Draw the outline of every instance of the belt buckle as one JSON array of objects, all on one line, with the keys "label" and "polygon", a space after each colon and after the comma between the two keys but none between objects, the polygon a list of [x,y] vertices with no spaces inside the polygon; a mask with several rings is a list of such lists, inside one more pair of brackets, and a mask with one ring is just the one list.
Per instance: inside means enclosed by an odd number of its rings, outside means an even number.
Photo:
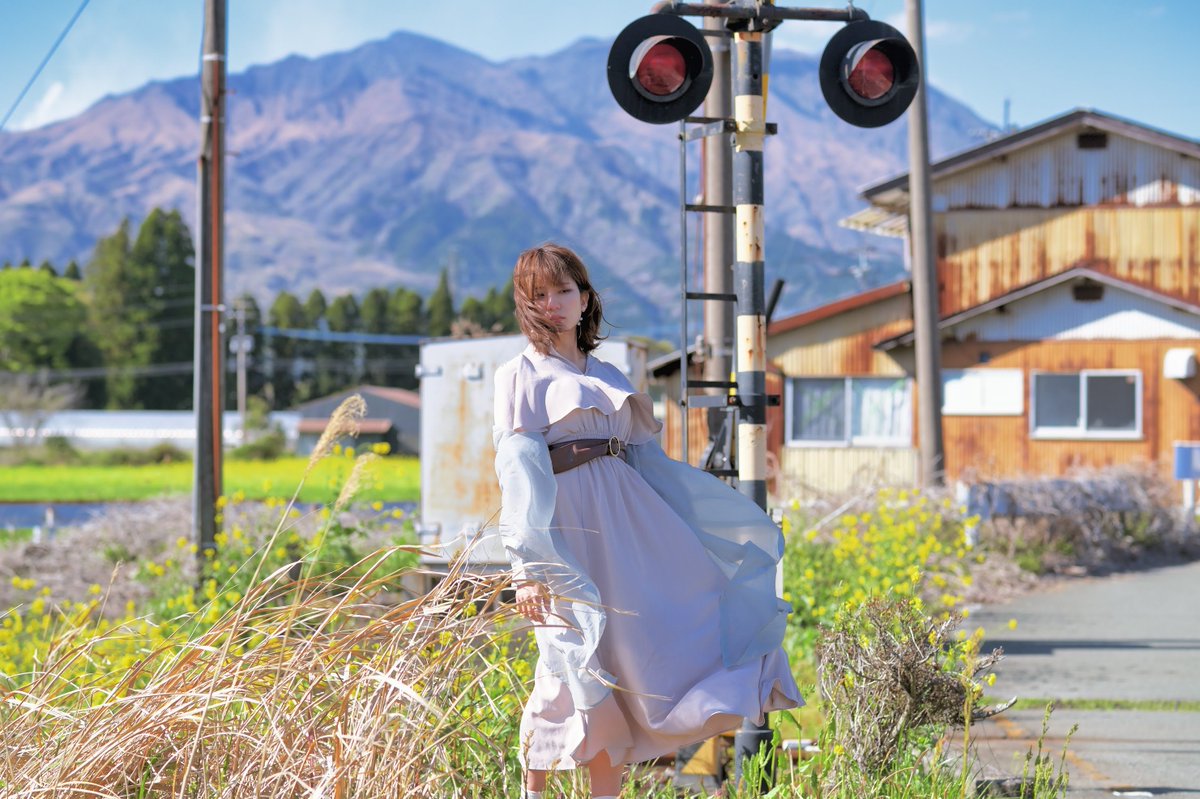
[{"label": "belt buckle", "polygon": [[608,454],[612,456],[620,456],[622,449],[622,447],[620,439],[614,435],[610,437],[607,443],[608,449]]}]

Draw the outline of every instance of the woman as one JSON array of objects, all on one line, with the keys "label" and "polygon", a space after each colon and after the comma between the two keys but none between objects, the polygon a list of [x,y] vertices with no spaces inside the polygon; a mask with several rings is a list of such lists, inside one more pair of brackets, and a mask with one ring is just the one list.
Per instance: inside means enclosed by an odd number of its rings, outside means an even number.
[{"label": "woman", "polygon": [[520,254],[513,275],[516,315],[530,346],[497,371],[495,417],[496,468],[503,495],[500,534],[513,563],[518,609],[533,622],[539,653],[533,689],[522,716],[520,757],[527,771],[526,796],[539,799],[548,771],[587,765],[593,797],[615,797],[620,791],[624,764],[651,759],[740,726],[743,716],[761,721],[764,713],[803,704],[780,645],[788,606],[775,596],[775,570],[783,548],[780,531],[755,504],[710,475],[666,458],[654,439],[662,425],[653,418],[650,397],[635,391],[621,371],[591,355],[599,343],[602,304],[578,255],[564,247],[548,243]]}]

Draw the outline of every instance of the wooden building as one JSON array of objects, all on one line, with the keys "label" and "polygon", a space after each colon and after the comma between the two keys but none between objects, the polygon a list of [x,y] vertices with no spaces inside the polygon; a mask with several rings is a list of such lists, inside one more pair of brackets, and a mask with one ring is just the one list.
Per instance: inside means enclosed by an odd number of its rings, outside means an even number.
[{"label": "wooden building", "polygon": [[[1200,383],[1195,364],[1200,342],[1200,143],[1091,110],[1077,110],[932,164],[932,183],[943,375],[943,417],[947,478],[969,480],[1066,473],[1076,467],[1098,467],[1137,460],[1170,465],[1175,441],[1200,440]],[[785,442],[781,457],[782,471],[801,487],[840,491],[868,481],[907,483],[915,479],[917,431],[910,285],[901,282],[775,322],[768,331],[768,355],[785,374]],[[870,207],[843,221],[847,227],[907,238],[907,174],[864,189]]]}]

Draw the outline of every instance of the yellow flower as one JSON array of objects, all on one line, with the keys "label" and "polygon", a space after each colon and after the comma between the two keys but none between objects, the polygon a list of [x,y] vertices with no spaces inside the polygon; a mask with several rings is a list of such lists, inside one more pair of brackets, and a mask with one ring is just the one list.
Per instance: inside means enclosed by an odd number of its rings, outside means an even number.
[{"label": "yellow flower", "polygon": [[986,678],[986,682],[988,686],[994,686],[996,679],[996,675],[993,673],[989,673]]},{"label": "yellow flower", "polygon": [[1015,618],[1012,618],[1008,621],[1007,625],[1010,630],[1015,630],[1019,624]]}]

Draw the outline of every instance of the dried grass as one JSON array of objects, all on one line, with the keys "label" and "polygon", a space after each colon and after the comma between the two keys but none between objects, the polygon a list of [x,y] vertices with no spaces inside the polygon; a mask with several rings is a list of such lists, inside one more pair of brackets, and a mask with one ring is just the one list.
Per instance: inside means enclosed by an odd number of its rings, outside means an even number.
[{"label": "dried grass", "polygon": [[821,693],[828,709],[832,743],[845,758],[835,760],[835,767],[828,776],[832,784],[864,776],[878,778],[895,769],[906,741],[923,730],[939,730],[964,725],[970,715],[984,715],[983,708],[975,706],[981,695],[973,680],[990,669],[1001,656],[1000,650],[979,658],[973,642],[965,662],[957,657],[964,650],[954,645],[954,637],[963,617],[953,613],[936,620],[907,600],[873,597],[823,636],[818,648]]},{"label": "dried grass", "polygon": [[[114,685],[113,674],[73,679],[80,661],[103,662],[107,640],[137,634],[129,628],[105,629],[87,614],[65,624],[36,670],[0,699],[0,793],[6,797],[325,797],[347,799],[495,796],[515,791],[519,781],[516,753],[519,702],[531,670],[509,636],[515,621],[498,601],[508,579],[467,574],[465,551],[431,592],[406,602],[389,592],[402,581],[402,573],[388,570],[409,547],[385,547],[336,574],[312,578],[292,563],[260,576],[260,558],[249,589],[215,624],[199,623],[194,637],[181,643],[178,637],[142,655]],[[91,531],[130,559],[152,558],[166,547],[160,530],[176,527],[175,509],[156,518],[160,534],[143,541],[141,524]],[[338,408],[315,451],[309,469],[343,436],[354,431],[366,405],[355,395]],[[265,552],[294,521],[290,502],[275,525],[251,525],[265,534]],[[353,495],[364,458],[359,460],[336,510]],[[60,586],[69,595],[82,586]],[[169,623],[188,627],[185,617]]]},{"label": "dried grass", "polygon": [[[290,582],[281,572],[270,576],[212,628],[182,647],[148,653],[117,688],[102,692],[64,682],[59,676],[70,659],[86,656],[96,640],[82,632],[59,647],[49,667],[22,690],[7,694],[0,705],[0,782],[7,797],[128,797],[132,796],[243,797],[429,797],[501,795],[514,774],[515,735],[508,735],[517,712],[505,697],[523,687],[506,652],[508,619],[495,609],[502,583],[466,574],[458,567],[425,597],[391,606],[376,603],[378,594],[395,575],[373,575],[359,580],[350,590],[332,594],[321,585]],[[379,552],[370,560],[377,565],[391,553]],[[281,595],[295,600],[278,605]]]}]

